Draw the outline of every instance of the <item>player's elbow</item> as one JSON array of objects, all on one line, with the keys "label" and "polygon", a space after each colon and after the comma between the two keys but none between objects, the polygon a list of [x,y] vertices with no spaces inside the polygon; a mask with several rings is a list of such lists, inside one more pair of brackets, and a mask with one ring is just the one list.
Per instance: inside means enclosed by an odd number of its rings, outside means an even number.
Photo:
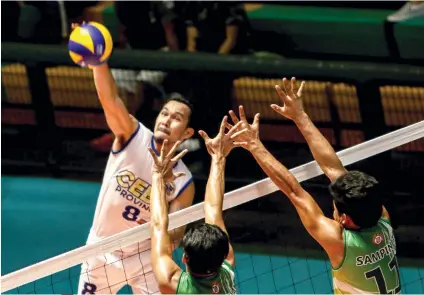
[{"label": "player's elbow", "polygon": [[158,284],[159,290],[161,294],[174,294],[177,292],[172,287],[170,282],[158,282]]},{"label": "player's elbow", "polygon": [[221,220],[222,218],[222,208],[219,206],[209,205],[205,205],[204,209],[205,213],[205,219],[206,223],[212,224],[216,224],[217,222],[217,220]]}]

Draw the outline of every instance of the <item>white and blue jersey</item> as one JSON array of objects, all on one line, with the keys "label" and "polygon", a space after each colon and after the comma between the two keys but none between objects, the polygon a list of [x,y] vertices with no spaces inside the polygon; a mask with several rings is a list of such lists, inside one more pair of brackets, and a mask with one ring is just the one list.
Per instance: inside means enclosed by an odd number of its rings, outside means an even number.
[{"label": "white and blue jersey", "polygon": [[[105,171],[101,188],[99,195],[93,222],[87,242],[89,244],[121,232],[139,225],[137,221],[150,221],[150,195],[151,191],[153,159],[148,150],[151,146],[156,153],[157,151],[154,145],[153,133],[139,122],[137,129],[127,142],[119,151],[112,151],[109,157]],[[192,182],[192,175],[184,163],[180,160],[173,168],[174,172],[184,172],[185,176],[177,178],[174,182],[167,184],[166,195],[168,202],[170,202],[178,197]],[[134,253],[145,250],[150,249],[150,239],[138,244],[127,247],[121,250],[126,254]]]}]

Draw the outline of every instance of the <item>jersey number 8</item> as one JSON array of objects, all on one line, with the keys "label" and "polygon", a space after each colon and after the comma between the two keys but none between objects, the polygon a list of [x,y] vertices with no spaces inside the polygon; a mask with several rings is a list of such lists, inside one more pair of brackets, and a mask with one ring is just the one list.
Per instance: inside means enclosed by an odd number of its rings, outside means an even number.
[{"label": "jersey number 8", "polygon": [[139,209],[132,206],[126,206],[125,209],[122,214],[123,218],[130,221],[136,221],[139,214],[140,214],[140,210]]}]

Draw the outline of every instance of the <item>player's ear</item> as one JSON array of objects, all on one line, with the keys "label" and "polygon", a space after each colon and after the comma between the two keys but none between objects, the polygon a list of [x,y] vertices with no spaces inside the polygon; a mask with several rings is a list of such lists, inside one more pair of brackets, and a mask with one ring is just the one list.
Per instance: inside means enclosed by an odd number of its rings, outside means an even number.
[{"label": "player's ear", "polygon": [[340,216],[339,214],[340,218],[340,222],[343,226],[347,225],[349,220],[348,219],[349,217],[344,213],[343,212]]},{"label": "player's ear", "polygon": [[184,253],[183,252],[182,261],[185,265],[186,264],[188,260],[186,254]]},{"label": "player's ear", "polygon": [[189,127],[184,131],[184,135],[183,133],[182,139],[185,140],[192,137],[194,134],[194,129],[190,127]]}]

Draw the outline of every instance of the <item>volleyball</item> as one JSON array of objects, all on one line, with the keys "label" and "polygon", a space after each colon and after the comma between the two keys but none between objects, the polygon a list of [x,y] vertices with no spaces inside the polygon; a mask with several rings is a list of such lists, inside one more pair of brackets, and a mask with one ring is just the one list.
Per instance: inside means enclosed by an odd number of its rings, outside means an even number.
[{"label": "volleyball", "polygon": [[108,60],[112,52],[113,46],[112,36],[106,27],[99,23],[93,22],[89,22],[76,27],[71,33],[68,44],[68,48],[71,59],[77,64],[83,66],[85,65],[92,66],[100,65]]}]

